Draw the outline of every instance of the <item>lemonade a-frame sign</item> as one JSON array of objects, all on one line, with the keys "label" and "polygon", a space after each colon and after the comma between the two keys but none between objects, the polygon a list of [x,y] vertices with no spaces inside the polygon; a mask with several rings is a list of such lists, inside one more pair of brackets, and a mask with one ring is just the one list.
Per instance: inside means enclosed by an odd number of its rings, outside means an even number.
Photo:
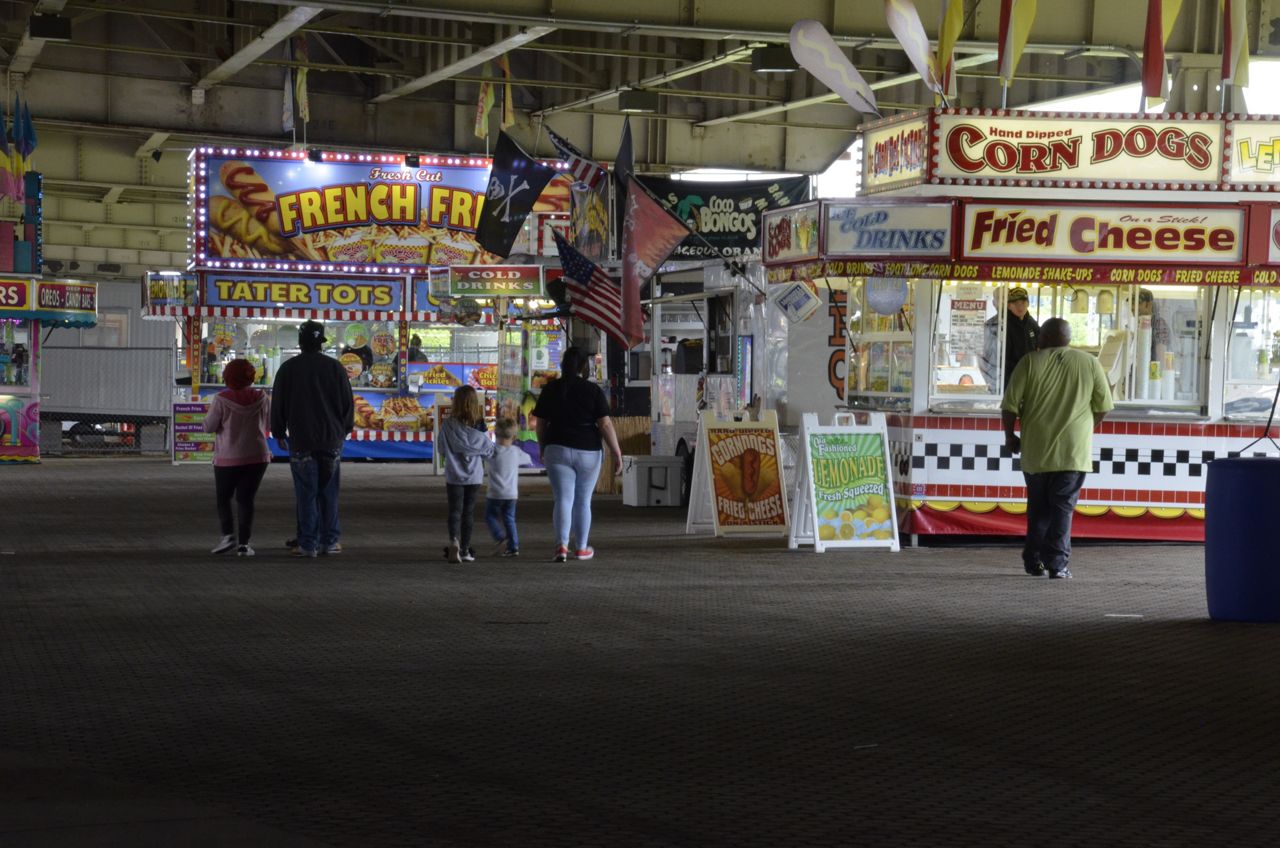
[{"label": "lemonade a-frame sign", "polygon": [[769,410],[762,412],[758,420],[748,420],[744,410],[722,421],[713,410],[705,410],[700,417],[686,529],[686,533],[712,532],[716,535],[740,534],[785,535],[789,529],[788,500],[785,487],[776,412]]},{"label": "lemonade a-frame sign", "polygon": [[802,544],[813,544],[815,552],[823,552],[828,548],[863,547],[886,547],[893,551],[899,551],[897,525],[887,433],[883,413],[836,413],[832,425],[820,426],[816,414],[805,414],[802,419],[800,476],[792,504],[793,523],[789,537],[789,547],[793,549]]}]

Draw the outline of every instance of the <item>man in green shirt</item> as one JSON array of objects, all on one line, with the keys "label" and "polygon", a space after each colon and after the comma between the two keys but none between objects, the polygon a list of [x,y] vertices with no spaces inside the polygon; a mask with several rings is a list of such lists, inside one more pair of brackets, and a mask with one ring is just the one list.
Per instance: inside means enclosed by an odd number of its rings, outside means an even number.
[{"label": "man in green shirt", "polygon": [[[1014,370],[1002,401],[1002,416],[1007,448],[1022,455],[1021,466],[1027,487],[1027,534],[1022,556],[1026,572],[1036,577],[1048,571],[1050,578],[1070,578],[1071,522],[1085,474],[1092,469],[1091,432],[1114,405],[1106,375],[1097,358],[1087,352],[1070,348],[1071,328],[1064,318],[1046,320],[1040,336],[1040,349],[1023,357]],[[1021,419],[1021,440],[1013,430]]]}]

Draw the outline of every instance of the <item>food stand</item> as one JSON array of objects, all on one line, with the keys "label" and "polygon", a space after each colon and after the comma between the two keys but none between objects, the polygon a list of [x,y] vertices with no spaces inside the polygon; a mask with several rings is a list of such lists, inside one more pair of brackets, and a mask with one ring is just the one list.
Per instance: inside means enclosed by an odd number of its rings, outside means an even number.
[{"label": "food stand", "polygon": [[[805,281],[847,290],[847,403],[887,413],[900,531],[913,534],[1022,534],[1025,492],[1018,459],[1005,448],[1000,416],[1007,289],[1026,288],[1033,318],[1064,317],[1073,327],[1072,345],[1099,356],[1117,404],[1094,436],[1094,467],[1081,494],[1074,529],[1076,536],[1165,540],[1203,540],[1206,465],[1241,449],[1261,435],[1280,374],[1280,206],[1264,200],[1280,183],[1270,152],[1280,143],[1280,120],[1222,115],[1052,115],[994,110],[938,109],[869,126],[864,138],[864,189],[877,197],[829,201],[767,215],[763,236],[770,283]],[[1266,440],[1248,448],[1249,454],[1275,452]]]},{"label": "food stand", "polygon": [[0,462],[37,462],[40,457],[40,373],[42,332],[57,327],[93,327],[97,318],[97,288],[92,282],[50,281],[27,277],[1,277],[0,282]]},{"label": "food stand", "polygon": [[[430,459],[434,404],[465,383],[482,391],[488,416],[496,412],[498,329],[513,307],[534,306],[542,291],[539,266],[502,266],[474,240],[491,162],[484,158],[431,156],[409,157],[385,154],[324,152],[313,159],[301,151],[265,151],[202,147],[191,155],[191,268],[187,275],[150,274],[146,284],[148,317],[175,319],[180,323],[179,357],[191,374],[191,389],[176,399],[174,461],[208,461],[208,441],[197,433],[201,406],[220,389],[221,367],[234,356],[249,359],[258,369],[259,385],[268,389],[281,362],[297,353],[297,325],[308,318],[326,323],[325,351],[346,367],[356,398],[356,426],[343,452],[349,458]],[[494,292],[464,292],[459,285],[472,271],[485,277],[534,274],[538,284],[527,297],[500,299]],[[540,243],[542,230],[567,210],[567,180],[556,179],[544,190],[526,240]]]}]

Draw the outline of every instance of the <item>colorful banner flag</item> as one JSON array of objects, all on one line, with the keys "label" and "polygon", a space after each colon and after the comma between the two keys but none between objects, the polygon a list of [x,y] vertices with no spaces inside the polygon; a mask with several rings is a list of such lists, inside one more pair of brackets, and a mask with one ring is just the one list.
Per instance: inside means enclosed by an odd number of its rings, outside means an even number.
[{"label": "colorful banner flag", "polygon": [[919,74],[926,87],[935,93],[941,93],[942,88],[938,78],[933,51],[918,12],[912,0],[885,0],[884,6],[886,22],[901,46],[908,59]]},{"label": "colorful banner flag", "polygon": [[941,91],[942,96],[949,101],[956,97],[957,91],[954,61],[955,46],[962,31],[964,19],[964,0],[945,0],[946,5],[939,33],[937,59],[937,66],[940,77]]},{"label": "colorful banner flag", "polygon": [[573,248],[557,231],[554,235],[570,300],[571,312],[574,316],[606,332],[625,348],[631,347],[623,330],[623,302],[620,288],[601,267],[593,263]]},{"label": "colorful banner flag", "polygon": [[628,184],[626,213],[623,226],[622,247],[622,274],[624,331],[630,346],[640,343],[644,337],[644,320],[640,303],[642,287],[671,253],[690,233],[687,227],[658,204],[636,181],[632,179]]},{"label": "colorful banner flag", "polygon": [[493,83],[487,78],[480,83],[478,94],[474,127],[475,136],[482,139],[487,139],[489,134],[489,114],[495,103],[495,95]]},{"label": "colorful banner flag", "polygon": [[856,110],[863,113],[879,116],[874,93],[867,82],[859,73],[822,24],[815,20],[800,20],[790,30],[790,44],[793,56],[798,63]]},{"label": "colorful banner flag", "polygon": [[500,128],[505,130],[515,123],[515,117],[511,77],[511,72],[507,55],[503,54],[495,60],[498,68],[504,79],[504,89],[503,100],[501,109]]},{"label": "colorful banner flag", "polygon": [[998,73],[1003,86],[1008,86],[1013,80],[1017,65],[1030,34],[1036,11],[1036,0],[1001,0],[998,42]]},{"label": "colorful banner flag", "polygon": [[309,56],[309,46],[305,35],[294,36],[294,52],[296,59],[301,65],[295,70],[294,79],[294,97],[297,108],[297,116],[305,125],[310,119],[309,97],[307,83]]},{"label": "colorful banner flag", "polygon": [[1248,47],[1247,6],[1245,0],[1220,0],[1222,16],[1223,50],[1221,73],[1223,83],[1242,88],[1249,85],[1249,56]]},{"label": "colorful banner flag", "polygon": [[561,158],[568,165],[568,169],[574,180],[575,184],[584,186],[592,190],[602,182],[607,173],[601,165],[586,156],[569,142],[548,128],[547,131],[549,139]]},{"label": "colorful banner flag", "polygon": [[1165,57],[1165,46],[1170,36],[1183,0],[1148,0],[1148,6],[1144,42],[1142,76],[1142,83],[1147,109],[1153,108],[1166,101],[1167,79]]},{"label": "colorful banner flag", "polygon": [[477,242],[486,250],[504,258],[509,255],[513,244],[544,187],[557,173],[555,169],[540,163],[528,156],[510,136],[500,130],[476,237]]}]

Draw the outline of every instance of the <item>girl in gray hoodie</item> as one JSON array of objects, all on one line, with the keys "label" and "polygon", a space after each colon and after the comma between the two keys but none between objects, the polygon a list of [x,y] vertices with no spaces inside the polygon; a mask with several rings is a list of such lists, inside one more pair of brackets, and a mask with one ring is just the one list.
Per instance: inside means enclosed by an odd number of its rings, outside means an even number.
[{"label": "girl in gray hoodie", "polygon": [[455,390],[450,415],[442,421],[440,432],[436,434],[436,449],[444,451],[445,479],[449,510],[448,517],[449,545],[445,553],[449,561],[458,563],[474,561],[470,545],[474,521],[474,510],[476,495],[483,480],[483,460],[493,455],[495,446],[484,429],[477,429],[477,424],[483,425],[483,408],[476,390],[468,385]]}]

